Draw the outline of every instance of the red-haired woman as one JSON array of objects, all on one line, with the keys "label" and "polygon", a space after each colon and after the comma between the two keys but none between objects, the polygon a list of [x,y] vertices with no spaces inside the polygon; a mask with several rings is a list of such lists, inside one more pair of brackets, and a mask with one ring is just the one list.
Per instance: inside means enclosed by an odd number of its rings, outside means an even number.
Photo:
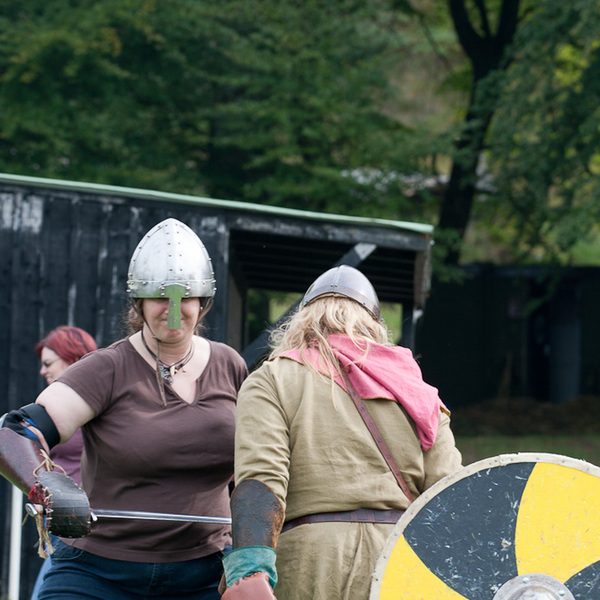
[{"label": "red-haired woman", "polygon": [[[71,365],[87,354],[97,349],[96,343],[93,337],[83,329],[63,325],[52,330],[36,345],[35,350],[41,362],[40,374],[45,378],[48,386]],[[83,441],[80,429],[67,443],[55,446],[50,453],[51,459],[65,469],[66,473],[81,485],[80,468],[80,460],[83,447]]]},{"label": "red-haired woman", "polygon": [[[35,350],[41,362],[40,374],[45,378],[48,385],[54,381],[72,364],[76,362],[85,355],[97,349],[96,341],[89,333],[80,328],[63,325],[52,330],[36,344]],[[54,462],[62,467],[68,475],[81,485],[80,464],[83,447],[83,439],[81,430],[78,430],[68,442],[54,447],[50,452],[50,456]],[[37,600],[38,589],[41,584],[44,574],[50,566],[50,558],[44,561],[37,578],[32,595],[30,600]]]}]

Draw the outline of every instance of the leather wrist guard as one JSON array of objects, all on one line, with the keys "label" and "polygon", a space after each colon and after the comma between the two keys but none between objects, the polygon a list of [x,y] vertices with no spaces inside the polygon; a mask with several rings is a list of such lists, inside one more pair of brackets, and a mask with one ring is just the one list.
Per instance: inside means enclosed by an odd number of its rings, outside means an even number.
[{"label": "leather wrist guard", "polygon": [[27,494],[36,480],[35,472],[45,461],[45,454],[37,443],[33,440],[20,435],[8,428],[2,427],[0,431],[0,474],[24,493]]},{"label": "leather wrist guard", "polygon": [[60,435],[52,419],[48,414],[44,406],[33,403],[7,413],[2,417],[0,427],[11,429],[21,436],[34,440],[41,449],[42,444],[37,435],[24,425],[29,425],[34,427],[40,431],[50,449],[60,443]]},{"label": "leather wrist guard", "polygon": [[45,471],[40,474],[32,487],[28,497],[31,503],[43,506],[46,519],[46,526],[49,532],[60,537],[71,538],[78,538],[87,536],[90,532],[91,526],[91,511],[88,498],[84,491],[78,486],[74,480],[63,473],[56,471]]},{"label": "leather wrist guard", "polygon": [[256,479],[248,479],[240,482],[235,488],[231,497],[232,526],[233,548],[238,548],[248,546],[268,546],[274,549],[281,531],[285,515],[282,505],[276,495],[267,485]]}]

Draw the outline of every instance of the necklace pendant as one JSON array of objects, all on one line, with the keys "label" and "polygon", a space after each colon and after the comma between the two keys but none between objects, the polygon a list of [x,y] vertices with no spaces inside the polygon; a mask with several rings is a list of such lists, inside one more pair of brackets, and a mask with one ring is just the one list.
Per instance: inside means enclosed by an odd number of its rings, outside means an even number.
[{"label": "necklace pendant", "polygon": [[171,369],[163,365],[160,365],[160,373],[162,378],[169,383],[172,383],[173,377],[172,379]]},{"label": "necklace pendant", "polygon": [[177,372],[177,371],[174,365],[171,365],[169,368],[170,377],[173,378]]}]

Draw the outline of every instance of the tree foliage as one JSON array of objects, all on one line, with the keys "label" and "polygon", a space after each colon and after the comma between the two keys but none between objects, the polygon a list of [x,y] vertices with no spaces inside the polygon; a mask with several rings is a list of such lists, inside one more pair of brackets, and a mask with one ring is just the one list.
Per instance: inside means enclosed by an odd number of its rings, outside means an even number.
[{"label": "tree foliage", "polygon": [[489,126],[494,115],[495,103],[495,89],[486,84],[490,78],[494,78],[506,68],[511,59],[510,49],[517,27],[521,0],[481,1],[471,3],[467,0],[448,0],[449,10],[458,39],[469,61],[472,74],[471,91],[463,123],[453,144],[452,163],[449,182],[440,205],[438,238],[442,243],[438,246],[440,255],[444,263],[451,267],[459,262],[464,238],[471,216],[473,204],[477,193],[479,164]]},{"label": "tree foliage", "polygon": [[515,60],[498,84],[502,90],[497,106],[489,143],[494,178],[495,194],[482,203],[481,212],[489,218],[492,214],[497,224],[493,231],[502,245],[513,249],[510,260],[572,261],[573,251],[587,238],[598,233],[600,214],[600,16],[596,1],[586,0],[568,3],[546,0],[524,20],[520,27],[515,44]]},{"label": "tree foliage", "polygon": [[[0,0],[0,171],[154,189],[331,212],[431,222],[438,225],[436,246],[452,265],[461,257],[485,256],[490,245],[503,250],[492,255],[496,260],[515,261],[527,256],[568,258],[598,220],[598,175],[599,17],[594,0],[449,0],[445,3],[417,0],[310,0],[281,3],[274,0],[170,0],[68,0],[15,2]],[[450,177],[446,187],[423,185],[428,176]],[[481,165],[488,167],[492,185],[481,191]]]},{"label": "tree foliage", "polygon": [[200,0],[92,0],[14,3],[2,0],[0,31],[0,171],[149,188],[352,214],[402,215],[404,196],[395,185],[382,195],[377,184],[386,181],[390,172],[414,167],[410,144],[410,132],[381,108],[389,100],[388,65],[398,41],[393,31],[396,17],[384,0],[313,0],[281,3],[270,0],[224,0],[218,3]]},{"label": "tree foliage", "polygon": [[[181,187],[199,190],[185,158],[206,134],[197,116],[196,98],[206,97],[207,89],[201,76],[203,55],[192,41],[201,36],[186,19],[181,3],[157,3],[120,0],[70,2],[62,0],[52,3],[34,2],[20,3],[3,2],[0,44],[1,81],[0,94],[0,132],[2,171],[146,187]],[[181,40],[185,46],[172,44],[172,40]]]}]

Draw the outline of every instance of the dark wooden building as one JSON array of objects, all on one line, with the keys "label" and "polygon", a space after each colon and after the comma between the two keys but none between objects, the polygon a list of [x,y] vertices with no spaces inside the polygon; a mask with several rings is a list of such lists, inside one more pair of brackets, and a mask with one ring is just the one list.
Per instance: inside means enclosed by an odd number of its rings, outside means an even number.
[{"label": "dark wooden building", "polygon": [[559,404],[585,396],[590,403],[600,401],[600,321],[597,316],[600,299],[600,269],[596,267],[552,267],[541,265],[516,267],[475,264],[463,267],[464,280],[460,283],[434,282],[424,315],[418,324],[414,348],[426,380],[439,388],[442,397],[453,410],[494,399],[527,398],[540,402]]},{"label": "dark wooden building", "polygon": [[[428,290],[432,226],[428,225],[316,213],[150,191],[7,175],[0,175],[0,356],[0,414],[33,401],[44,385],[33,346],[45,333],[61,324],[78,325],[91,333],[102,348],[123,335],[122,318],[127,307],[126,280],[129,259],[139,240],[150,228],[167,217],[175,217],[190,226],[204,242],[212,259],[218,288],[215,304],[207,318],[207,337],[228,343],[241,352],[252,368],[267,348],[265,336],[255,337],[248,325],[248,294],[254,290],[302,294],[320,273],[340,262],[357,266],[370,278],[382,302],[402,305],[402,344],[413,346],[415,316],[422,310]],[[2,515],[0,522],[0,598],[7,598],[14,563],[10,559],[10,511],[11,487],[3,479],[0,484]],[[19,600],[28,598],[41,563],[34,546],[37,537],[31,521],[24,526],[21,556]]]}]

